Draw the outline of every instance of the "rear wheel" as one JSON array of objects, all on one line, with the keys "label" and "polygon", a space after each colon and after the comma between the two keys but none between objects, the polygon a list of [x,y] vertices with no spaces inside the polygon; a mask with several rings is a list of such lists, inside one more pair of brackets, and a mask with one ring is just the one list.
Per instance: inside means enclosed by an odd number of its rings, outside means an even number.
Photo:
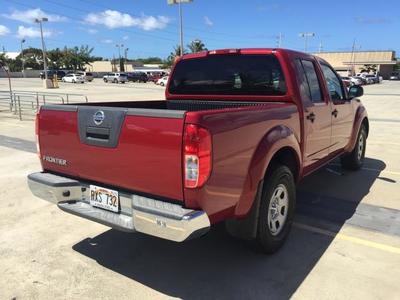
[{"label": "rear wheel", "polygon": [[352,152],[346,154],[341,157],[341,164],[344,169],[351,170],[357,170],[361,168],[363,164],[365,156],[366,144],[367,133],[366,129],[364,125],[362,125],[359,131],[357,138],[356,144]]},{"label": "rear wheel", "polygon": [[119,80],[115,79],[114,78],[113,83],[118,83],[118,81]]},{"label": "rear wheel", "polygon": [[106,84],[108,81],[105,77],[103,80]]},{"label": "rear wheel", "polygon": [[72,78],[72,83],[76,83],[77,82],[73,79]]},{"label": "rear wheel", "polygon": [[294,215],[296,199],[295,183],[292,173],[288,167],[281,165],[277,165],[266,179],[264,184],[259,213],[256,242],[258,247],[262,252],[270,254],[276,252],[284,243],[290,231]]}]

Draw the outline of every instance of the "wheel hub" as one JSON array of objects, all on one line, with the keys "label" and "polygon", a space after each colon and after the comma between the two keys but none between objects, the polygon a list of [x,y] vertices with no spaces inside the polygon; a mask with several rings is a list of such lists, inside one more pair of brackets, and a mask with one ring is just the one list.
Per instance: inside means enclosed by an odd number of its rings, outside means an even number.
[{"label": "wheel hub", "polygon": [[275,189],[270,200],[268,211],[268,227],[271,234],[275,236],[279,234],[282,230],[285,224],[287,218],[289,201],[287,188],[283,184],[279,184]]}]

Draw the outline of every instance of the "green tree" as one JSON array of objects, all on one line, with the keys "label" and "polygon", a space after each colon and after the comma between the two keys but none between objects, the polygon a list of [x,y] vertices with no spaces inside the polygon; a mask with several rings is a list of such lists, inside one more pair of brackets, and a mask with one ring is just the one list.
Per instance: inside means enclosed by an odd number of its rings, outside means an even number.
[{"label": "green tree", "polygon": [[191,52],[191,53],[195,53],[203,51],[207,51],[208,50],[205,46],[205,45],[201,40],[197,39],[195,40],[194,40],[189,44],[187,46]]},{"label": "green tree", "polygon": [[371,73],[376,73],[377,69],[377,65],[373,64],[366,64],[361,68],[360,72],[363,73],[368,73],[373,72]]},{"label": "green tree", "polygon": [[[165,66],[167,67],[171,67],[175,61],[176,58],[180,56],[181,50],[181,49],[180,45],[176,45],[173,50],[168,57],[165,62]],[[187,54],[187,52],[185,48],[183,50],[183,54]]]},{"label": "green tree", "polygon": [[23,50],[23,55],[20,54],[17,58],[18,59],[22,59],[22,55],[25,62],[24,65],[26,69],[31,69],[38,70],[43,69],[43,54],[41,49],[35,48],[30,47]]}]

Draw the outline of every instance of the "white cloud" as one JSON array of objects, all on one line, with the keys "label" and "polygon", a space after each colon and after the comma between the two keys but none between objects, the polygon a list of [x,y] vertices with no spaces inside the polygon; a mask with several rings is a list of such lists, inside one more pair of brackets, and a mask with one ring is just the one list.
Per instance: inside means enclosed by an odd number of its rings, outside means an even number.
[{"label": "white cloud", "polygon": [[97,13],[91,13],[86,16],[85,19],[86,22],[92,25],[103,25],[111,29],[125,27],[137,27],[147,31],[165,28],[170,21],[169,17],[161,16],[148,16],[134,17],[128,14],[113,10],[107,10]]},{"label": "white cloud", "polygon": [[211,27],[211,26],[215,25],[214,24],[210,19],[208,16],[204,16],[204,21],[206,25]]},{"label": "white cloud", "polygon": [[29,9],[24,11],[14,10],[9,14],[3,14],[3,16],[9,19],[15,20],[26,23],[33,23],[36,18],[41,18],[46,17],[51,22],[60,22],[68,20],[66,19],[68,18],[59,15],[51,14],[46,13],[39,8],[35,8],[37,9]]},{"label": "white cloud", "polygon": [[129,36],[125,35],[125,37],[124,35],[122,39],[125,41],[129,39]]},{"label": "white cloud", "polygon": [[2,25],[0,25],[0,36],[5,35],[6,35],[10,32],[8,28],[6,26]]},{"label": "white cloud", "polygon": [[99,31],[96,29],[90,28],[86,30],[88,31],[87,32],[91,34],[95,34]]},{"label": "white cloud", "polygon": [[109,44],[113,43],[113,40],[109,39],[104,39],[100,41],[102,43]]},{"label": "white cloud", "polygon": [[[32,27],[19,26],[17,32],[17,37],[20,38],[37,38],[41,36],[40,31],[39,29]],[[51,31],[47,30],[43,30],[43,35],[44,37],[48,37],[52,36],[53,33]]]}]

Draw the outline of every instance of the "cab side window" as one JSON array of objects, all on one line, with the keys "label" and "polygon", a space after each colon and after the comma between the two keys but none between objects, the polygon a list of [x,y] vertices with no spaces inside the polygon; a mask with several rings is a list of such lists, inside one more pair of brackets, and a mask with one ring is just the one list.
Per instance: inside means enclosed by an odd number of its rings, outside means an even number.
[{"label": "cab side window", "polygon": [[314,103],[319,103],[324,102],[321,91],[320,85],[316,71],[313,62],[308,60],[300,59],[296,59],[296,66],[298,73],[300,81],[300,86],[302,97],[304,97],[308,100]]},{"label": "cab side window", "polygon": [[321,66],[327,85],[331,100],[343,100],[344,98],[344,94],[342,85],[341,81],[338,77],[330,67],[324,64],[321,64]]}]

